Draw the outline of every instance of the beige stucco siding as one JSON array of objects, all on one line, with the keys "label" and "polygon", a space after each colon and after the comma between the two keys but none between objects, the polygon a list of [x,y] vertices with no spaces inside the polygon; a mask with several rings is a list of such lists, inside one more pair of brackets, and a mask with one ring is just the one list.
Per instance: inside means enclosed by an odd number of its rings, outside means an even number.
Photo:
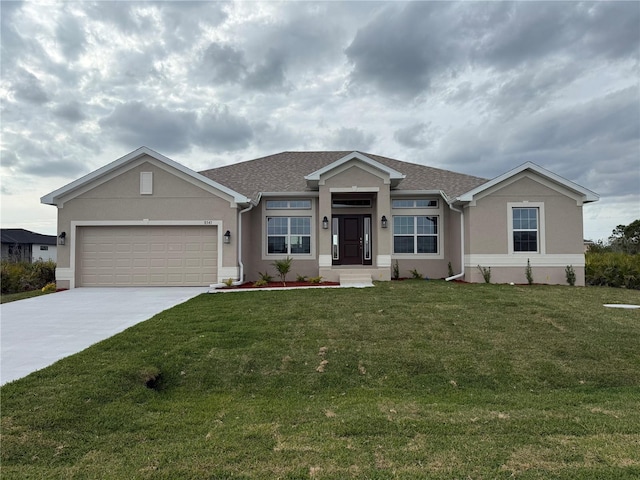
[{"label": "beige stucco siding", "polygon": [[[75,250],[73,225],[92,225],[147,222],[170,225],[180,222],[196,225],[215,224],[221,232],[228,230],[236,232],[237,208],[226,194],[215,192],[213,188],[198,181],[168,167],[160,167],[152,161],[138,161],[135,166],[125,165],[118,171],[111,174],[108,179],[100,179],[84,188],[82,193],[72,192],[66,198],[62,198],[62,206],[58,208],[58,230],[67,232],[67,245],[58,247],[58,268],[63,270],[72,267],[71,255]],[[237,255],[235,245],[224,245],[222,258],[219,268],[227,268],[230,277],[233,269],[237,270]],[[153,191],[151,195],[140,194],[140,172],[153,172]]]},{"label": "beige stucco siding", "polygon": [[509,237],[508,228],[509,213],[508,204],[520,202],[540,203],[544,204],[544,221],[545,249],[547,254],[572,254],[581,252],[583,231],[582,218],[582,208],[575,199],[537,182],[530,178],[525,177],[478,200],[475,206],[470,206],[465,210],[469,241],[467,252],[473,254],[507,254]]},{"label": "beige stucco siding", "polygon": [[[584,285],[583,225],[581,197],[576,193],[531,174],[522,173],[504,185],[498,185],[491,190],[482,194],[465,208],[465,264],[467,281],[482,282],[483,278],[476,266],[491,267],[493,283],[526,283],[525,268],[529,259],[533,271],[534,283],[565,284],[565,267],[570,264],[576,270],[576,285]],[[513,208],[528,206],[539,208],[538,252],[511,252],[509,223]]]}]

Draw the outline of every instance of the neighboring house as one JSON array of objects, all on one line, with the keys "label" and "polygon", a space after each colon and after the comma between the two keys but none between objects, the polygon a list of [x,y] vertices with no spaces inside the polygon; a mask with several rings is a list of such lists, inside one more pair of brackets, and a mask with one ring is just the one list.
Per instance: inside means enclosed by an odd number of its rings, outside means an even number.
[{"label": "neighboring house", "polygon": [[577,285],[584,285],[583,222],[582,205],[599,200],[596,194],[533,163],[524,164],[492,180],[488,180],[360,152],[287,152],[197,173],[143,146],[135,151],[41,198],[41,202],[58,207],[58,233],[66,236],[66,245],[59,246],[57,280],[59,287],[138,285],[209,285],[229,279],[254,281],[265,271],[275,272],[271,262],[289,256],[294,259],[291,275],[322,276],[324,280],[337,281],[344,274],[365,274],[375,280],[390,280],[396,261],[402,277],[414,269],[430,278],[457,278],[470,282],[484,281],[477,266],[492,267],[492,282],[526,283],[525,268],[529,259],[535,283],[563,284],[567,264],[574,267]]},{"label": "neighboring house", "polygon": [[1,239],[1,259],[18,262],[33,262],[39,260],[49,260],[56,261],[56,237],[51,235],[44,235],[36,233],[23,229],[0,229]]}]

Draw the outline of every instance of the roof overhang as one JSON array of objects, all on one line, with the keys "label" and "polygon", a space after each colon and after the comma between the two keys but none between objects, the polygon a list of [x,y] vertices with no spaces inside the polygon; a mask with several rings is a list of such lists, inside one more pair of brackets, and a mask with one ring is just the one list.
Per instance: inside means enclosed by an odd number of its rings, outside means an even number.
[{"label": "roof overhang", "polygon": [[150,157],[156,161],[175,169],[193,179],[217,190],[231,197],[235,203],[243,205],[250,203],[250,199],[231,189],[202,175],[167,157],[162,155],[147,147],[143,146],[132,152],[86,175],[40,198],[41,203],[52,205],[59,205],[61,197],[72,197],[75,191],[79,192],[90,183],[95,182],[108,175],[127,164],[135,161],[145,156]]},{"label": "roof overhang", "polygon": [[355,151],[347,155],[304,177],[307,183],[310,188],[317,189],[322,177],[339,168],[353,160],[357,160],[379,172],[384,176],[388,178],[392,188],[395,188],[405,177],[405,175],[374,160],[359,152]]},{"label": "roof overhang", "polygon": [[568,190],[572,192],[580,198],[582,203],[586,203],[598,201],[600,197],[596,193],[558,175],[538,165],[531,162],[527,162],[457,197],[455,202],[472,202],[476,200],[485,193],[495,187],[499,186],[501,183],[506,182],[524,172],[531,172],[558,186]]}]

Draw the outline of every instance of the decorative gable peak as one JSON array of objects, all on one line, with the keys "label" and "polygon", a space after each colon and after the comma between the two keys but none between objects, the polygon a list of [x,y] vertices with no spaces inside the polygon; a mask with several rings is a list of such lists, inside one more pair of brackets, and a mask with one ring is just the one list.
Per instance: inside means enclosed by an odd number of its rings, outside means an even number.
[{"label": "decorative gable peak", "polygon": [[304,177],[310,189],[317,189],[319,185],[323,183],[323,180],[341,171],[341,168],[352,162],[357,165],[358,163],[368,171],[380,177],[386,183],[390,184],[391,188],[395,188],[405,177],[405,175],[359,152],[355,151],[319,169]]}]

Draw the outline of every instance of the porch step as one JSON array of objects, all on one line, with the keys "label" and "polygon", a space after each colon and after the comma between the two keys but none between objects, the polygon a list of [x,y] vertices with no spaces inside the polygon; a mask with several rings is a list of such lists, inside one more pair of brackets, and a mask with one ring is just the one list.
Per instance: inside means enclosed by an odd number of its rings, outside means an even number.
[{"label": "porch step", "polygon": [[357,287],[355,288],[373,287],[372,278],[371,273],[340,273],[340,285],[343,287]]}]

